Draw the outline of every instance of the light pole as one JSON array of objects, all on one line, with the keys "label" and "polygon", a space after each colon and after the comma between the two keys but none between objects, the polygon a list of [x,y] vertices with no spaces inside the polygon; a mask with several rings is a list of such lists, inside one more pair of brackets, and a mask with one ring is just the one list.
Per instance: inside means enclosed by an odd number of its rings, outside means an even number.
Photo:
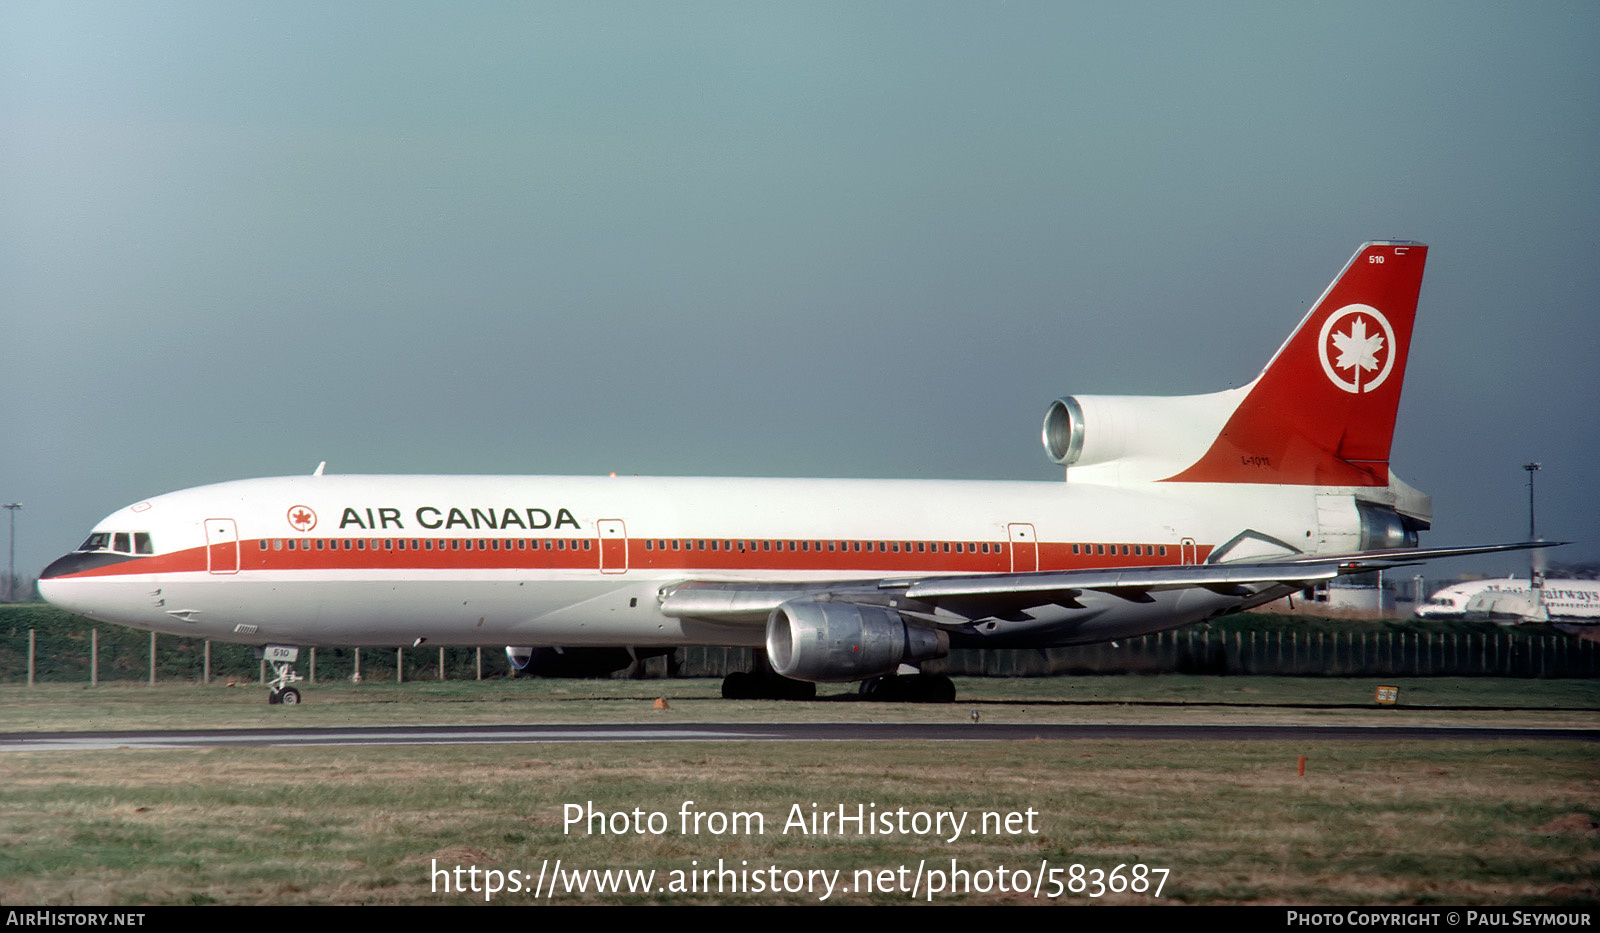
[{"label": "light pole", "polygon": [[1541,462],[1530,462],[1523,465],[1523,469],[1528,472],[1529,506],[1530,527],[1529,534],[1529,541],[1537,540],[1535,520],[1535,503],[1534,496],[1535,492],[1534,479],[1534,474],[1541,469]]},{"label": "light pole", "polygon": [[[1541,551],[1535,548],[1530,554],[1530,596],[1532,607],[1536,617],[1542,617],[1543,608],[1542,591],[1544,581],[1540,566]],[[1531,462],[1523,464],[1523,469],[1528,472],[1529,506],[1529,541],[1537,541],[1535,514],[1535,475],[1542,465],[1538,462]]]},{"label": "light pole", "polygon": [[21,503],[6,503],[1,506],[9,512],[10,523],[10,529],[8,553],[8,573],[6,583],[6,602],[14,602],[14,583],[15,579],[14,564],[15,518],[16,511],[22,508]]}]

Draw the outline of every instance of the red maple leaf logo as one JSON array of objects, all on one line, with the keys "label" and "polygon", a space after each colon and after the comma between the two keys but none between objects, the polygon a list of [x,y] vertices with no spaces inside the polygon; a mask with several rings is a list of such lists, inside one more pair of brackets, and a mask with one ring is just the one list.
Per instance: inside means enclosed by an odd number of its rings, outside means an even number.
[{"label": "red maple leaf logo", "polygon": [[308,531],[315,527],[317,519],[314,511],[304,506],[298,505],[290,508],[287,516],[291,526],[301,531]]}]

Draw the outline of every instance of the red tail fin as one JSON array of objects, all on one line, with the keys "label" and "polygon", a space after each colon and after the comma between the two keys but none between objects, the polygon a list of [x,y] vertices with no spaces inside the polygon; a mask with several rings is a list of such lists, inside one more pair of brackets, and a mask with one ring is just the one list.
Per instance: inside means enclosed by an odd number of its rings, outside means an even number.
[{"label": "red tail fin", "polygon": [[1350,486],[1387,486],[1388,460],[1427,249],[1424,244],[1401,241],[1364,243],[1266,367],[1204,456],[1168,481]]}]

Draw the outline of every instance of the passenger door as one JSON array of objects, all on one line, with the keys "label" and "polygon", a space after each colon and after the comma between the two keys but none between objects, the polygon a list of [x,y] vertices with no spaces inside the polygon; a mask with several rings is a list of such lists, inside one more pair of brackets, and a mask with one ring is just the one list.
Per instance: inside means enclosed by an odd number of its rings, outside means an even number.
[{"label": "passenger door", "polygon": [[212,518],[205,521],[208,571],[213,574],[233,574],[238,572],[240,559],[239,540],[235,520],[225,518]]}]

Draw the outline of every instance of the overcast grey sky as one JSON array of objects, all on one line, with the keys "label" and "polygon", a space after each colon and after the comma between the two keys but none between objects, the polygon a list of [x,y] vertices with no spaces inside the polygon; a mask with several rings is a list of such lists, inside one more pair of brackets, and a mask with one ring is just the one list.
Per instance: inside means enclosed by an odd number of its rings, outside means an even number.
[{"label": "overcast grey sky", "polygon": [[[307,472],[326,459],[332,472],[606,473],[1053,479],[1037,435],[1048,401],[1066,393],[1182,394],[1248,381],[1363,239],[1409,237],[1432,245],[1394,455],[1396,472],[1435,497],[1434,545],[1517,539],[1526,532],[1525,460],[1538,459],[1541,532],[1580,541],[1557,558],[1599,560],[1600,375],[1600,5],[1588,3],[1088,4],[1052,3],[10,3],[0,9],[0,501],[20,501],[17,569],[32,576],[110,511],[156,493],[225,479]],[[1511,569],[1514,557],[1458,569]]]}]

